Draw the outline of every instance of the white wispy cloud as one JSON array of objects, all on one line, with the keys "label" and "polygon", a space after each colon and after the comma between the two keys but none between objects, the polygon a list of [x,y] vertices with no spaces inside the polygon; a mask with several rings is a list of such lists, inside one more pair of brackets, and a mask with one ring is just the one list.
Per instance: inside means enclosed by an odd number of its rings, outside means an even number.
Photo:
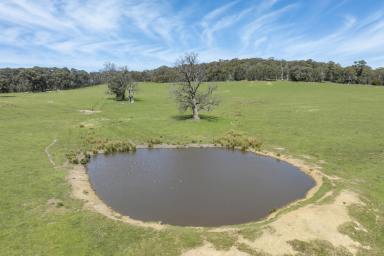
[{"label": "white wispy cloud", "polygon": [[[267,12],[261,15],[251,22],[245,26],[242,30],[242,34],[241,38],[243,43],[243,47],[245,48],[251,45],[252,41],[256,37],[260,37],[265,36],[266,33],[275,29],[273,28],[279,25],[276,22],[283,14],[293,9],[296,5],[292,4],[279,9]],[[262,10],[268,9],[273,5],[267,5]],[[256,35],[257,31],[259,35]]]},{"label": "white wispy cloud", "polygon": [[289,57],[293,58],[300,55],[306,58],[311,58],[324,60],[325,59],[331,60],[336,56],[344,56],[345,59],[350,62],[355,58],[369,58],[381,51],[384,47],[384,26],[383,15],[374,15],[375,18],[369,17],[362,20],[352,16],[344,16],[343,19],[342,26],[335,31],[325,35],[320,38],[310,39],[303,37],[298,38],[292,41],[284,47],[284,50]]},{"label": "white wispy cloud", "polygon": [[[380,54],[384,46],[384,6],[377,6],[374,12],[363,15],[344,11],[353,0],[344,0],[337,3],[328,0],[317,3],[303,1],[292,4],[276,0],[229,1],[219,4],[202,4],[199,0],[187,3],[161,0],[86,0],[82,1],[74,0],[0,0],[0,66],[8,65],[15,66],[31,65],[68,66],[90,69],[99,69],[105,61],[111,61],[136,69],[150,68],[165,64],[171,66],[176,58],[186,52],[195,51],[199,53],[202,61],[241,57],[272,57],[292,59],[312,58],[322,60],[335,60],[346,64],[353,59],[365,58],[374,65],[383,65],[384,58]],[[333,19],[333,25],[318,31],[316,24],[329,17]],[[305,20],[299,20],[304,14]]]},{"label": "white wispy cloud", "polygon": [[214,34],[219,31],[229,27],[233,25],[239,21],[253,10],[253,8],[248,8],[236,14],[223,16],[213,22],[212,19],[220,13],[229,8],[229,7],[234,5],[234,3],[232,3],[229,5],[224,6],[225,8],[221,7],[215,10],[204,18],[202,24],[203,30],[202,35],[202,39],[205,40],[208,46],[212,46],[212,45],[214,38]]}]

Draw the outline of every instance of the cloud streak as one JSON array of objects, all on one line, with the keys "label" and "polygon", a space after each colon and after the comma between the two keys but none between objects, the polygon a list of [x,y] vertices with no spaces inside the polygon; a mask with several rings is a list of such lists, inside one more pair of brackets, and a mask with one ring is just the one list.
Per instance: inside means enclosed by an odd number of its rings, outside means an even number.
[{"label": "cloud streak", "polygon": [[346,0],[334,5],[332,1],[317,3],[310,1],[273,0],[231,1],[216,2],[197,0],[192,2],[184,1],[177,2],[161,0],[112,0],[106,1],[86,0],[82,1],[72,0],[61,1],[57,0],[2,0],[0,4],[0,66],[67,66],[97,71],[105,61],[113,61],[133,69],[144,69],[173,64],[176,58],[186,52],[194,51],[199,52],[203,61],[240,57],[272,57],[290,59],[302,59],[333,60],[344,65],[350,64],[357,59],[366,59],[372,66],[384,66],[384,57],[380,57],[384,44],[384,5],[379,0],[368,3],[362,7],[358,0]]}]

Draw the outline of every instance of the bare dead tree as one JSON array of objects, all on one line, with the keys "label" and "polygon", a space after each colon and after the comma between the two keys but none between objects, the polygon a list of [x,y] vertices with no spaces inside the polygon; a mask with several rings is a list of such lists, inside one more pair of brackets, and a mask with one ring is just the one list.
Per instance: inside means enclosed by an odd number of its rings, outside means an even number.
[{"label": "bare dead tree", "polygon": [[138,83],[133,81],[132,79],[131,79],[128,84],[127,86],[128,96],[128,100],[130,103],[134,103],[134,96],[136,92],[138,87]]},{"label": "bare dead tree", "polygon": [[201,86],[205,78],[204,67],[198,63],[198,55],[195,53],[190,53],[179,59],[176,63],[176,68],[179,74],[179,84],[173,91],[176,100],[179,105],[179,110],[184,111],[190,109],[192,110],[193,120],[200,120],[199,111],[202,110],[210,111],[219,103],[218,99],[211,94],[218,88],[215,86],[208,85],[208,89],[204,91],[201,90]]}]

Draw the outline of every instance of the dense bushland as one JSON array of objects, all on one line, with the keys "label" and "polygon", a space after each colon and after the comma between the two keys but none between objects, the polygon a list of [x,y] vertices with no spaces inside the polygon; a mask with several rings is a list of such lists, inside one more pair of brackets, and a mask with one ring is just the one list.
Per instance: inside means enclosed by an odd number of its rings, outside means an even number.
[{"label": "dense bushland", "polygon": [[8,68],[0,69],[0,93],[15,92],[40,92],[54,90],[72,89],[100,83],[101,81],[100,73],[89,73],[83,70],[63,68],[52,68],[34,67],[32,68],[15,68],[17,69]]},{"label": "dense bushland", "polygon": [[[290,81],[323,82],[325,81],[346,84],[359,84],[384,85],[384,68],[372,69],[364,60],[356,61],[352,66],[342,67],[341,65],[331,61],[327,63],[309,60],[288,61],[284,60],[253,58],[248,59],[242,59],[222,60],[206,63],[199,64],[204,71],[205,75],[205,81],[238,81],[243,80],[254,81],[258,80],[262,81],[285,80]],[[35,92],[53,90],[71,89],[108,82],[108,73],[104,69],[98,72],[87,72],[83,70],[70,69],[66,68],[50,68],[34,67],[32,68],[16,68],[18,69],[6,68],[0,69],[0,93],[30,91]],[[130,77],[132,81],[143,82],[147,81],[156,82],[180,82],[180,75],[176,67],[162,66],[153,70],[135,71],[130,71]]]},{"label": "dense bushland", "polygon": [[[344,67],[332,61],[327,63],[310,60],[289,61],[272,59],[251,58],[249,59],[243,59],[221,60],[213,62],[200,64],[204,67],[207,81],[235,81],[246,80],[250,81],[261,80],[283,80],[313,82],[322,82],[324,81],[347,84],[361,84],[384,85],[384,68],[373,69],[363,60],[357,61],[351,66]],[[132,72],[132,77],[137,81],[168,82],[174,82],[178,80],[178,74],[176,68],[163,66],[156,69],[139,72]]]}]

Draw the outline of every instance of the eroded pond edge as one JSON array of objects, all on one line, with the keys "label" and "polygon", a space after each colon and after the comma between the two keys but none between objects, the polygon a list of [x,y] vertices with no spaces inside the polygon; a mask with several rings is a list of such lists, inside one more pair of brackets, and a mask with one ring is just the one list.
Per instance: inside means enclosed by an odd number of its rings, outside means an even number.
[{"label": "eroded pond edge", "polygon": [[[153,228],[158,230],[175,225],[164,224],[157,222],[146,222],[134,219],[128,216],[120,214],[107,205],[98,197],[91,184],[87,169],[84,165],[78,164],[70,168],[67,179],[72,188],[72,196],[77,199],[82,200],[85,208],[103,215],[111,219],[138,226],[152,228]],[[315,184],[312,188],[307,191],[304,197],[293,201],[269,214],[264,218],[246,223],[219,227],[192,227],[194,228],[215,229],[219,229],[223,227],[233,228],[250,223],[261,223],[275,218],[280,212],[305,201],[312,197],[319,190],[323,183],[323,179],[326,175],[320,171],[320,167],[307,163],[302,160],[290,156],[263,150],[258,151],[254,150],[247,150],[244,152],[250,152],[255,154],[274,158],[292,165],[309,176],[314,180]],[[180,145],[158,144],[151,147],[144,145],[137,145],[136,149],[152,148],[156,149],[167,148],[225,148],[220,146],[212,144],[194,144]],[[101,150],[99,153],[103,153]]]}]

